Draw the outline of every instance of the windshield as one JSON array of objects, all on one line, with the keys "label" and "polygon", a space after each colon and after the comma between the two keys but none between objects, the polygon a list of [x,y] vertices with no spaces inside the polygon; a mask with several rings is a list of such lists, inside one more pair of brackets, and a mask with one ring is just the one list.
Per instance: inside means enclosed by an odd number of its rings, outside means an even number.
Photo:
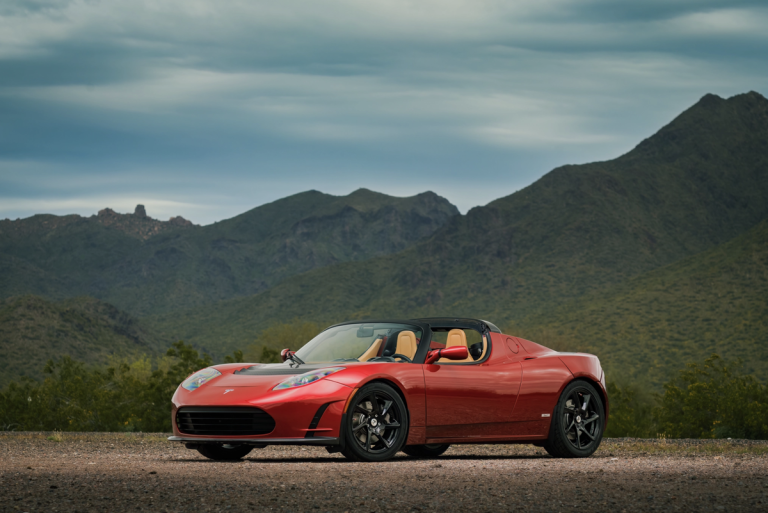
[{"label": "windshield", "polygon": [[297,356],[306,363],[319,363],[345,361],[412,361],[422,337],[422,331],[416,326],[392,323],[361,323],[337,326],[324,331],[310,341],[306,345],[296,352]]}]

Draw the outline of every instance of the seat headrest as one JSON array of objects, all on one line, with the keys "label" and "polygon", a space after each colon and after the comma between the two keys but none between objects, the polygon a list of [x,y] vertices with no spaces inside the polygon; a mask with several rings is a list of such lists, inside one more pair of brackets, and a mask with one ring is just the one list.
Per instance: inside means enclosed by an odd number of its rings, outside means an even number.
[{"label": "seat headrest", "polygon": [[451,347],[459,346],[468,348],[466,335],[464,331],[459,329],[452,329],[448,334],[446,342],[446,348]]},{"label": "seat headrest", "polygon": [[412,359],[415,355],[417,348],[417,343],[415,334],[411,331],[403,331],[399,333],[397,340],[396,353],[406,356]]},{"label": "seat headrest", "polygon": [[[464,347],[468,349],[466,334],[462,329],[452,329],[448,334],[446,341],[446,348],[453,347]],[[440,358],[437,363],[451,363],[474,362],[472,356],[468,354],[467,358],[463,360],[450,360],[446,358]]]}]

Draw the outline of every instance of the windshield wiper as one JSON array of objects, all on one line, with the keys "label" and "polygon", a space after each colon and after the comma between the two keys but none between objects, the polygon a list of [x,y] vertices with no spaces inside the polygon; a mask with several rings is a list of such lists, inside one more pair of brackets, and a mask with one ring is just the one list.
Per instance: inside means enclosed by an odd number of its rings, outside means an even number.
[{"label": "windshield wiper", "polygon": [[292,361],[298,365],[305,364],[305,362],[297,356],[294,351],[292,351],[288,348],[281,350],[281,357],[284,363],[288,360]]},{"label": "windshield wiper", "polygon": [[286,358],[291,360],[297,364],[298,365],[305,364],[305,362],[298,357],[294,352],[289,352],[286,356]]}]

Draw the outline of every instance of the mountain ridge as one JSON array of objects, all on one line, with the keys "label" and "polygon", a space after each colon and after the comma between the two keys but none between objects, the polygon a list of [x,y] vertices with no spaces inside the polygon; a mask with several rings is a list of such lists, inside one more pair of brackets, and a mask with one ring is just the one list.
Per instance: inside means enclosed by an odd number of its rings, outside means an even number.
[{"label": "mountain ridge", "polygon": [[[540,313],[581,296],[713,248],[752,228],[768,216],[768,204],[761,199],[768,194],[768,101],[757,93],[718,101],[705,97],[627,154],[611,161],[559,167],[524,189],[450,219],[430,237],[401,252],[356,263],[340,263],[295,276],[282,282],[281,286],[247,297],[222,302],[205,311],[195,310],[175,313],[175,319],[160,316],[149,319],[156,327],[193,338],[219,341],[228,351],[272,323],[299,317],[317,321],[339,321],[357,317],[460,315],[493,319],[499,325]],[[656,142],[666,149],[669,133],[675,133],[675,144],[690,147],[690,152],[652,150]],[[224,320],[241,328],[218,328]]]},{"label": "mountain ridge", "polygon": [[400,199],[361,188],[346,196],[334,196],[314,191],[301,193],[257,207],[232,218],[204,226],[192,225],[184,220],[161,222],[146,217],[143,207],[133,214],[118,214],[105,210],[98,216],[34,216],[20,221],[0,221],[0,298],[30,293],[58,299],[80,295],[97,297],[135,315],[142,315],[207,304],[264,290],[297,273],[338,262],[366,259],[399,251],[427,236],[459,212],[447,199],[430,192]]}]

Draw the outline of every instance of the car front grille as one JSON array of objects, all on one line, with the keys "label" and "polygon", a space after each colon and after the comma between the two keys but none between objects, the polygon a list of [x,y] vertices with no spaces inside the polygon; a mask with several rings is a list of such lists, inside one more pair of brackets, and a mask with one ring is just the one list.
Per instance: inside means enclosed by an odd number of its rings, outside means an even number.
[{"label": "car front grille", "polygon": [[212,407],[186,407],[178,410],[176,417],[176,423],[180,432],[195,435],[232,436],[246,436],[261,435],[269,433],[275,428],[275,421],[269,414],[260,409],[251,407],[228,407],[224,408]]}]

